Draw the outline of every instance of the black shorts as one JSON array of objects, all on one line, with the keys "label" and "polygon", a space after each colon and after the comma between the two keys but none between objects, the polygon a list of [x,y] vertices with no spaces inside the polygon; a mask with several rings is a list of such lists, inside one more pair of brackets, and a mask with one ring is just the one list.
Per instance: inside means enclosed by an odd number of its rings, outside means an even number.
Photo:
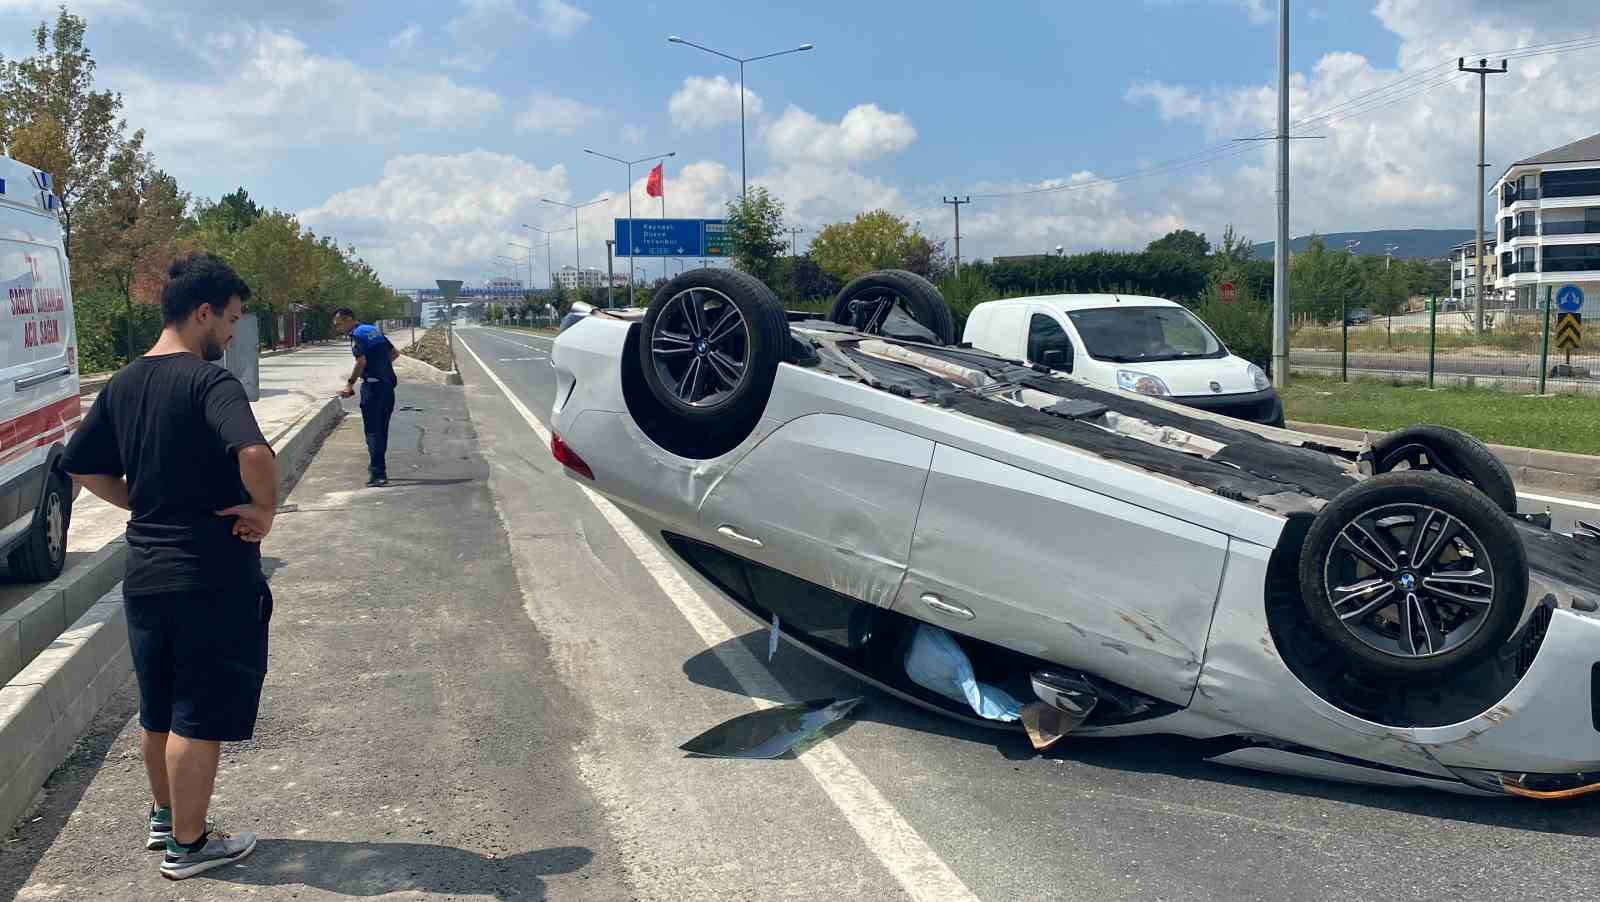
[{"label": "black shorts", "polygon": [[267,632],[273,604],[270,588],[263,582],[254,588],[199,591],[129,597],[124,601],[132,658],[140,691],[140,725],[151,732],[172,732],[192,740],[241,741],[252,738],[267,666]]}]

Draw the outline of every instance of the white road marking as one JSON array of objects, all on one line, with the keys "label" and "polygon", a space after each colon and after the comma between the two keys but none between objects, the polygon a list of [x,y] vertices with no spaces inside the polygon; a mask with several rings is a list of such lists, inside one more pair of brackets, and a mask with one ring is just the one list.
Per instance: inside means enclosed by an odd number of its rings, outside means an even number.
[{"label": "white road marking", "polygon": [[[830,738],[823,738],[797,756],[867,846],[912,899],[928,902],[977,902],[977,897]],[[665,594],[760,710],[778,704],[767,699],[788,696],[770,672],[736,639],[736,635],[635,524],[605,498],[582,484],[578,485]],[[546,446],[552,433],[464,341],[462,345]]]},{"label": "white road marking", "polygon": [[1555,496],[1521,492],[1517,492],[1517,497],[1547,503],[1600,511],[1600,503],[1596,503]]}]

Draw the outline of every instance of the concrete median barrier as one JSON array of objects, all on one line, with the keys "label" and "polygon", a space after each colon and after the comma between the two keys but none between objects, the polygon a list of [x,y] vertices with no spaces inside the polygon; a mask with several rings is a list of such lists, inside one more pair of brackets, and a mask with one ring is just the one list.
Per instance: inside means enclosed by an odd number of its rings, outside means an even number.
[{"label": "concrete median barrier", "polygon": [[[1521,488],[1568,494],[1600,495],[1600,457],[1562,452],[1490,444],[1489,448],[1508,468],[1516,485]],[[1374,439],[1383,435],[1383,431],[1291,421],[1287,424],[1290,429],[1308,433],[1358,441]]]},{"label": "concrete median barrier", "polygon": [[[127,549],[124,539],[118,538],[53,582],[46,585],[0,619],[0,678],[9,680],[0,691],[0,828],[8,828],[26,809],[46,778],[65,760],[88,721],[132,671],[120,590]],[[278,498],[281,503],[309,465],[321,443],[345,413],[335,397],[312,408],[270,440],[278,460]]]}]

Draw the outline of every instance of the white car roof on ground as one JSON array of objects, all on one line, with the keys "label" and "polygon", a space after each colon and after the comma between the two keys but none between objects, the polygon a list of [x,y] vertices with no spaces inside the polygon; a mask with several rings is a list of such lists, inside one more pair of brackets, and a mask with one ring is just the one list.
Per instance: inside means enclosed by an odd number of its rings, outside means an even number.
[{"label": "white car roof on ground", "polygon": [[1059,294],[1008,299],[992,302],[1000,305],[1025,303],[1031,305],[1042,304],[1065,313],[1082,310],[1121,307],[1180,307],[1181,305],[1172,301],[1155,297],[1124,294]]}]

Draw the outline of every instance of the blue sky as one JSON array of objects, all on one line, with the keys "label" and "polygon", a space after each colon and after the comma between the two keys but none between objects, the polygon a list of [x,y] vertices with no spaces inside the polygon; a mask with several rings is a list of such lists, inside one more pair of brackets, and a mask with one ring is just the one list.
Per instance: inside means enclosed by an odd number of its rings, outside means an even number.
[{"label": "blue sky", "polygon": [[[949,237],[948,192],[1000,193],[1071,184],[1073,191],[980,200],[962,211],[966,255],[1138,246],[1179,224],[1217,235],[1228,221],[1263,239],[1272,227],[1271,168],[1264,147],[1159,176],[1109,184],[1096,181],[1272,127],[1277,5],[1273,0],[1125,0],[1115,3],[859,3],[761,4],[692,0],[628,4],[564,0],[440,0],[436,2],[81,0],[68,6],[86,18],[102,85],[125,93],[129,126],[146,128],[159,162],[198,196],[214,197],[242,183],[264,204],[296,212],[312,227],[352,242],[397,287],[423,283],[445,270],[475,282],[529,238],[519,225],[568,226],[572,214],[539,202],[542,196],[574,202],[615,195],[581,215],[584,262],[602,260],[607,221],[625,210],[623,167],[581,153],[586,146],[624,157],[677,151],[667,170],[669,215],[715,215],[739,187],[736,66],[665,39],[670,32],[742,56],[814,42],[815,50],[749,65],[749,176],[785,200],[792,222],[808,230],[880,205],[918,222],[934,238]],[[1464,77],[1344,121],[1315,123],[1324,140],[1297,144],[1295,231],[1470,225],[1476,85]],[[1292,21],[1295,115],[1327,107],[1458,56],[1600,33],[1600,9],[1542,0],[1297,0]],[[1494,85],[1504,116],[1491,120],[1491,161],[1520,157],[1594,131],[1600,99],[1581,75],[1600,54],[1595,50],[1526,59]],[[26,49],[27,27],[50,11],[44,0],[0,0],[14,25],[0,40],[7,55]],[[634,170],[638,215],[659,212],[643,202],[644,165]],[[572,262],[570,232],[553,245],[556,266]]]}]

